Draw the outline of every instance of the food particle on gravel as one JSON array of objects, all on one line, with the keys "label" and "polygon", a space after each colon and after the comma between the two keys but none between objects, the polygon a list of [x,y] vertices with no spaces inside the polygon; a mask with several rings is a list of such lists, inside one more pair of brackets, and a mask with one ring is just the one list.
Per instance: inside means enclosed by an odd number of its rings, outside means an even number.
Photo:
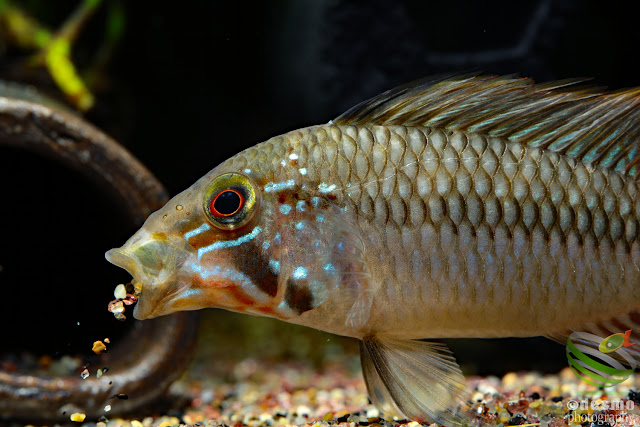
[{"label": "food particle on gravel", "polygon": [[82,422],[85,420],[86,416],[86,414],[78,412],[74,412],[70,417],[70,420],[76,422]]},{"label": "food particle on gravel", "polygon": [[92,351],[96,354],[100,354],[106,350],[106,346],[102,341],[98,340],[93,343]]}]

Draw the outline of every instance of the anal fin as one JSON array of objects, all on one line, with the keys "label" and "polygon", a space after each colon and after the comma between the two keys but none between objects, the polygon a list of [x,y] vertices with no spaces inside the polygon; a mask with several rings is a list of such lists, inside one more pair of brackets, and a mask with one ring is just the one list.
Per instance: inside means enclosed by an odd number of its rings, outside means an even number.
[{"label": "anal fin", "polygon": [[463,376],[451,353],[445,345],[436,343],[370,335],[364,337],[360,347],[363,373],[369,394],[374,404],[382,411],[396,417],[403,417],[421,422],[436,422],[442,424],[461,424],[460,406],[466,399],[467,391]]}]

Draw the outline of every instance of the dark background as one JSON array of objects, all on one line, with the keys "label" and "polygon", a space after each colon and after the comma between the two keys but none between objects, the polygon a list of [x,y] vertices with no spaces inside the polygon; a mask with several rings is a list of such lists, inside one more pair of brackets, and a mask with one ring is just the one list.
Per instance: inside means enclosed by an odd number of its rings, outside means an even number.
[{"label": "dark background", "polygon": [[[258,2],[209,0],[176,2],[123,1],[127,20],[125,34],[105,72],[106,86],[96,92],[98,103],[85,117],[130,149],[161,180],[172,195],[184,189],[223,160],[249,146],[296,128],[329,121],[352,105],[396,85],[433,74],[470,71],[528,76],[538,81],[589,76],[598,84],[614,89],[639,85],[637,50],[640,45],[640,32],[632,3],[570,0],[556,1],[286,1]],[[116,284],[128,281],[128,276],[102,259],[105,250],[122,244],[137,227],[127,222],[114,204],[82,177],[45,159],[0,147],[1,213],[0,286],[4,291],[0,353],[18,355],[25,349],[38,353],[88,352],[91,342],[122,328],[105,309]],[[453,342],[458,359],[476,373],[499,373],[515,369],[537,369],[556,371],[566,365],[563,347],[540,340],[464,341]],[[74,47],[74,57],[80,68],[89,64],[101,40],[106,16],[103,7],[92,19]],[[24,8],[53,29],[59,26],[80,1],[23,1]],[[15,68],[30,53],[0,43],[0,77],[21,80]],[[57,95],[47,79],[24,78],[42,87],[47,93]]]}]

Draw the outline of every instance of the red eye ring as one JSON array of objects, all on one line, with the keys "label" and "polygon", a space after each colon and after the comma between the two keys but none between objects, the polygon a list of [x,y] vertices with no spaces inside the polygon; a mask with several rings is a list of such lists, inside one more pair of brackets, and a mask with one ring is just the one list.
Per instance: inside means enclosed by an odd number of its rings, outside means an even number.
[{"label": "red eye ring", "polygon": [[241,211],[245,203],[245,199],[242,193],[232,188],[228,188],[219,192],[216,196],[212,198],[209,208],[211,215],[217,218],[226,218],[232,216]]}]

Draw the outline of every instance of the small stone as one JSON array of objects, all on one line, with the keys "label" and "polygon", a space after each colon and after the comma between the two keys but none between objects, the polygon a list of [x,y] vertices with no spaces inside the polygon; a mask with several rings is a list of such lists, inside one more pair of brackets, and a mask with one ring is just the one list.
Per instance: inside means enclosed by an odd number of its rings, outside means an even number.
[{"label": "small stone", "polygon": [[111,409],[111,405],[106,405],[104,409],[105,412],[109,412],[112,408]]},{"label": "small stone", "polygon": [[110,397],[115,398],[116,398],[120,400],[126,400],[128,399],[128,395],[123,393],[119,393],[112,396]]},{"label": "small stone", "polygon": [[350,415],[348,419],[347,420],[348,423],[353,423],[358,424],[362,422],[367,422],[367,419],[354,414],[355,415]]},{"label": "small stone", "polygon": [[517,425],[521,425],[525,423],[526,422],[526,418],[523,416],[519,414],[517,415],[516,415],[509,420],[508,425],[512,425],[510,426]]},{"label": "small stone", "polygon": [[337,417],[338,424],[339,423],[346,423],[348,420],[350,414],[347,411],[347,413],[341,416]]},{"label": "small stone", "polygon": [[322,420],[324,421],[328,421],[334,418],[334,413],[330,412],[328,412],[323,416]]},{"label": "small stone", "polygon": [[106,350],[106,346],[102,341],[98,340],[93,343],[92,351],[96,354],[100,354],[104,351]]},{"label": "small stone", "polygon": [[130,424],[131,424],[131,427],[143,427],[143,425],[140,421],[136,420],[132,420]]},{"label": "small stone", "polygon": [[110,339],[108,338],[104,338],[104,343],[109,344],[110,344]]},{"label": "small stone", "polygon": [[263,423],[265,423],[273,419],[272,415],[268,413],[262,413],[259,417],[259,421]]},{"label": "small stone", "polygon": [[509,372],[511,373],[508,373],[503,377],[502,382],[505,387],[508,387],[516,383],[516,382],[518,378],[517,374],[513,372]]},{"label": "small stone", "polygon": [[123,299],[125,298],[127,294],[125,285],[121,284],[120,284],[115,288],[114,293],[114,297],[117,299]]},{"label": "small stone", "polygon": [[90,375],[89,371],[87,370],[89,369],[84,369],[81,373],[81,378],[84,379],[88,378]]},{"label": "small stone", "polygon": [[96,377],[99,378],[101,378],[103,374],[103,373],[102,369],[98,369],[96,373]]},{"label": "small stone", "polygon": [[525,399],[521,399],[516,402],[512,402],[507,405],[507,410],[512,414],[516,413],[517,412],[524,412],[529,406],[529,401]]},{"label": "small stone", "polygon": [[82,422],[85,420],[86,416],[86,414],[78,412],[74,412],[70,417],[70,420],[76,422]]},{"label": "small stone", "polygon": [[310,414],[311,410],[310,408],[304,405],[300,405],[296,408],[295,413],[296,411],[297,415],[303,416],[307,416]]},{"label": "small stone", "polygon": [[120,299],[112,301],[108,304],[108,311],[115,314],[124,312],[124,303]]},{"label": "small stone", "polygon": [[373,407],[366,411],[366,416],[369,418],[376,418],[380,416],[380,413],[377,408]]}]

